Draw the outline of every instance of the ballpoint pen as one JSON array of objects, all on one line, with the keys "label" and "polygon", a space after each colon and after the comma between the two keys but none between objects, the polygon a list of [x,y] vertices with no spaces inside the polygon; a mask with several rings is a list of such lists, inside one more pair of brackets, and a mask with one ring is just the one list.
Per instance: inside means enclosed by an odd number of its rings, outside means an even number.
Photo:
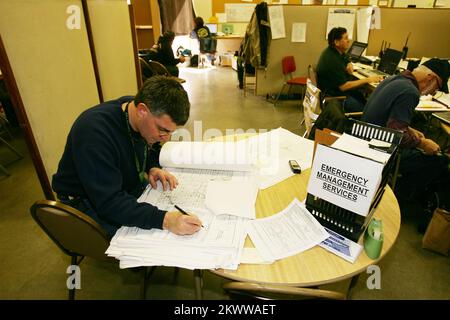
[{"label": "ballpoint pen", "polygon": [[[190,214],[185,211],[178,206],[176,205],[174,205],[175,208],[183,214],[186,215],[190,216]],[[203,224],[202,223],[201,227],[204,228]]]}]

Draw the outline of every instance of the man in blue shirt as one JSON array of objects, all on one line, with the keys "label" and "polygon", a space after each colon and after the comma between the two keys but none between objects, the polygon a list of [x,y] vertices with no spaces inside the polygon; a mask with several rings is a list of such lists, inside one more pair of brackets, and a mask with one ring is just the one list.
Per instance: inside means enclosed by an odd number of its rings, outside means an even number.
[{"label": "man in blue shirt", "polygon": [[427,190],[430,186],[438,181],[448,185],[448,157],[441,154],[439,145],[432,140],[425,137],[424,134],[410,126],[414,111],[420,99],[420,95],[434,94],[438,90],[448,93],[447,83],[450,73],[449,61],[432,58],[412,71],[406,71],[383,81],[370,96],[365,107],[362,120],[374,124],[402,131],[403,135],[401,144],[402,150],[400,166],[399,170],[402,176],[399,181],[396,193],[400,198],[411,199]]},{"label": "man in blue shirt", "polygon": [[127,96],[100,104],[84,111],[75,121],[68,136],[66,146],[58,167],[58,171],[53,177],[52,186],[61,201],[81,211],[90,216],[103,227],[111,238],[121,226],[137,227],[145,229],[159,228],[168,230],[176,234],[193,234],[201,228],[201,221],[193,215],[184,215],[179,211],[167,212],[147,203],[138,203],[137,199],[149,182],[154,189],[158,180],[161,182],[164,190],[176,188],[178,182],[175,177],[160,167],[159,160],[160,142],[166,142],[177,127],[184,124],[188,121],[190,105],[186,91],[176,80],[161,76],[155,76],[146,81],[135,97]]},{"label": "man in blue shirt", "polygon": [[329,46],[323,51],[320,57],[316,68],[319,88],[326,96],[346,96],[347,98],[344,102],[344,108],[346,112],[359,112],[363,110],[366,101],[362,93],[357,90],[366,84],[374,82],[380,82],[383,78],[379,76],[374,76],[359,80],[354,80],[352,76],[353,68],[346,54],[350,44],[347,32],[345,28],[337,27],[329,31],[328,38],[328,42]]}]

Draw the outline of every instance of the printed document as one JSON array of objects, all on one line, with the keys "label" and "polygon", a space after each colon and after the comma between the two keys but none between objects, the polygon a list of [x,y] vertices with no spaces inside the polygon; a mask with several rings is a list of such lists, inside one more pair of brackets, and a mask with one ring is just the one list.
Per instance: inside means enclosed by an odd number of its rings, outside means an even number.
[{"label": "printed document", "polygon": [[280,212],[272,216],[261,219],[253,220],[248,223],[248,232],[251,239],[263,259],[267,261],[282,259],[305,251],[317,245],[330,236],[320,224],[298,199],[294,199],[289,206]]},{"label": "printed document", "polygon": [[352,263],[358,258],[363,248],[360,244],[356,243],[351,240],[346,238],[335,232],[326,228],[324,229],[331,235],[321,243],[318,245],[325,249]]}]

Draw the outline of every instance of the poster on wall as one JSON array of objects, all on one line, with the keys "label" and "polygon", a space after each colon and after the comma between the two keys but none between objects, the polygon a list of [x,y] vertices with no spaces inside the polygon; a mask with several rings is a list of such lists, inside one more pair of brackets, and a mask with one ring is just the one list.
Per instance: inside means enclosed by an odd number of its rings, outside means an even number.
[{"label": "poster on wall", "polygon": [[253,13],[256,6],[256,4],[250,3],[225,3],[225,10],[227,21],[228,22],[249,22],[251,19]]},{"label": "poster on wall", "polygon": [[306,42],[306,23],[293,23],[292,25],[291,42]]},{"label": "poster on wall", "polygon": [[270,25],[271,29],[272,39],[279,39],[284,38],[286,37],[285,26],[283,7],[284,6],[278,5],[280,6],[269,6],[269,17]]},{"label": "poster on wall", "polygon": [[327,26],[326,35],[326,40],[330,30],[336,27],[342,27],[346,28],[348,35],[349,39],[353,39],[353,34],[355,19],[356,9],[330,8],[328,14]]}]

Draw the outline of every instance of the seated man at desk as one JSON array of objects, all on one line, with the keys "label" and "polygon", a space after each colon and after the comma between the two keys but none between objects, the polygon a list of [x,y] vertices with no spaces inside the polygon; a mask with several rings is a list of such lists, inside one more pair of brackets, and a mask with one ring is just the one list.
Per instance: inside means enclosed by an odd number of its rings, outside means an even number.
[{"label": "seated man at desk", "polygon": [[357,80],[352,80],[353,67],[346,54],[350,44],[346,28],[338,27],[330,30],[328,34],[328,42],[329,46],[322,52],[317,65],[317,77],[319,89],[327,96],[346,96],[344,103],[345,112],[359,112],[363,110],[366,101],[363,94],[357,89],[368,83],[376,82],[380,82],[383,78],[379,76],[375,76]]},{"label": "seated man at desk", "polygon": [[407,70],[398,75],[390,77],[381,83],[370,96],[365,107],[362,120],[374,124],[402,131],[404,133],[401,145],[403,147],[399,171],[402,176],[397,185],[396,193],[399,198],[410,200],[426,191],[431,186],[438,182],[448,185],[448,157],[440,154],[440,146],[430,139],[426,138],[423,133],[410,127],[411,120],[421,95],[433,94],[438,90],[448,93],[447,83],[450,73],[450,64],[445,60],[433,58],[411,71]]},{"label": "seated man at desk", "polygon": [[157,181],[161,182],[164,190],[175,188],[178,183],[175,177],[161,168],[159,164],[160,142],[167,141],[177,126],[186,124],[189,116],[190,105],[186,91],[176,80],[162,76],[154,76],[146,81],[135,97],[127,96],[105,102],[84,111],[75,121],[68,136],[66,146],[58,167],[57,173],[53,176],[52,186],[60,201],[87,214],[100,224],[111,238],[121,226],[139,227],[145,229],[155,228],[168,230],[176,234],[193,234],[201,228],[201,221],[193,215],[185,215],[177,211],[169,212],[163,211],[150,204],[136,202],[148,183],[155,189]]},{"label": "seated man at desk", "polygon": [[166,31],[163,35],[159,37],[157,45],[152,48],[145,58],[148,60],[153,60],[158,62],[164,65],[169,73],[173,76],[178,77],[179,75],[179,70],[177,66],[178,63],[183,63],[185,60],[184,56],[180,56],[180,58],[175,58],[173,53],[172,46],[175,37],[175,33],[171,31]]}]

